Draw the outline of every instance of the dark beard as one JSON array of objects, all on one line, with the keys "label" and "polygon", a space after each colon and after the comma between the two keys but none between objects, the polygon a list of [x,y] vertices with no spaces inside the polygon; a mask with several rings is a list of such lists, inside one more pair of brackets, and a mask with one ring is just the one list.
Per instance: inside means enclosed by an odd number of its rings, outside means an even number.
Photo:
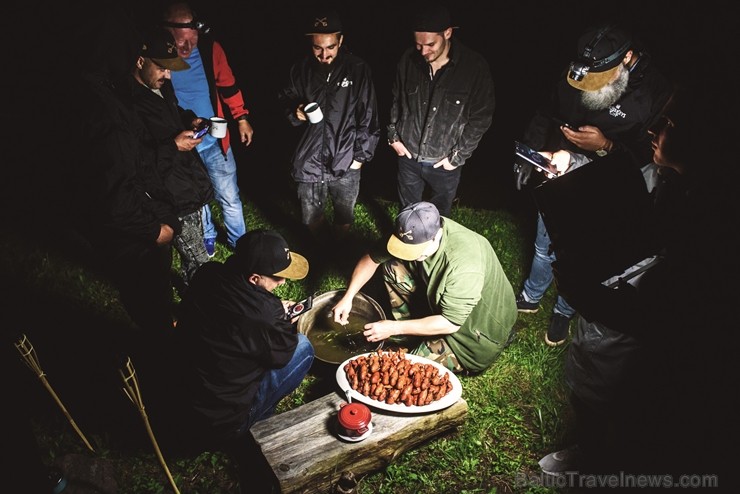
[{"label": "dark beard", "polygon": [[317,63],[316,72],[320,75],[322,79],[327,79],[332,70],[332,64],[326,64],[318,62]]},{"label": "dark beard", "polygon": [[327,80],[339,58],[341,54],[341,49],[332,60],[332,63],[328,64],[319,62],[319,61],[316,57],[312,57],[313,63],[313,67],[314,73],[324,80]]},{"label": "dark beard", "polygon": [[627,89],[629,80],[629,71],[621,64],[618,77],[613,81],[597,91],[584,91],[581,95],[581,103],[587,109],[593,111],[597,111],[606,109],[613,105],[623,96]]}]

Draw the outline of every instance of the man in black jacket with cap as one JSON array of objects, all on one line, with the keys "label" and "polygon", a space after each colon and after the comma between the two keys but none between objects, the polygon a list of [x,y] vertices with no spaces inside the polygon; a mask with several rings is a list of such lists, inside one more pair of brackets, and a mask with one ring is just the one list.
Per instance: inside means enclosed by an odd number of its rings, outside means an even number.
[{"label": "man in black jacket with cap", "polygon": [[172,329],[172,286],[170,278],[173,239],[181,233],[181,224],[176,209],[167,197],[157,197],[151,180],[157,154],[156,150],[144,144],[148,131],[133,109],[128,79],[140,55],[142,43],[140,35],[131,25],[102,16],[103,22],[90,30],[94,41],[85,38],[79,43],[86,47],[89,55],[80,57],[80,75],[69,94],[69,99],[79,111],[79,140],[86,143],[86,152],[70,162],[76,164],[72,180],[80,214],[73,217],[81,234],[90,242],[94,259],[115,284],[127,313],[140,328],[147,330],[148,337]]},{"label": "man in black jacket with cap", "polygon": [[237,241],[234,254],[223,263],[211,261],[199,269],[182,301],[177,329],[182,343],[182,354],[185,360],[185,384],[194,413],[194,433],[203,433],[208,443],[229,447],[246,433],[253,423],[271,416],[280,400],[299,386],[312,365],[314,350],[306,336],[298,333],[294,321],[288,319],[287,312],[292,302],[283,300],[271,293],[287,279],[297,280],[305,277],[309,269],[308,262],[303,256],[291,251],[283,237],[275,231],[251,230]]},{"label": "man in black jacket with cap", "polygon": [[129,96],[136,112],[143,122],[147,132],[144,138],[144,146],[154,157],[151,161],[155,165],[145,170],[149,186],[148,192],[152,197],[171,203],[180,220],[181,232],[174,238],[173,243],[180,256],[183,284],[187,286],[196,269],[210,259],[205,248],[201,213],[202,207],[213,198],[213,189],[206,169],[195,148],[203,139],[195,137],[194,129],[205,120],[179,107],[170,78],[171,72],[188,68],[187,63],[179,56],[172,34],[163,28],[155,28],[146,33],[140,55],[128,81]]},{"label": "man in black jacket with cap", "polygon": [[[522,140],[525,144],[549,158],[559,174],[566,173],[599,157],[619,152],[636,168],[643,168],[643,175],[652,168],[652,148],[648,129],[656,120],[670,93],[670,84],[651,64],[650,56],[633,38],[632,34],[614,25],[606,24],[587,29],[578,41],[578,56],[557,82],[553,92],[529,123]],[[550,238],[541,216],[539,215],[531,271],[516,299],[519,312],[534,313],[538,311],[541,300],[554,278],[552,268],[555,257],[550,245]],[[567,340],[570,321],[575,311],[562,296],[558,296],[545,340],[549,346],[559,346]],[[517,189],[528,183],[532,169],[531,165],[515,166]]]},{"label": "man in black jacket with cap", "polygon": [[[292,175],[297,184],[297,191],[302,211],[302,223],[313,233],[318,233],[325,225],[325,211],[328,198],[332,200],[334,212],[333,233],[340,238],[344,237],[354,220],[354,208],[360,189],[361,167],[373,158],[380,134],[375,90],[369,65],[343,47],[342,24],[337,12],[331,10],[317,12],[306,25],[306,35],[312,51],[291,67],[288,82],[279,95],[289,121],[294,126],[303,126],[303,131],[292,159]],[[304,110],[306,104],[318,103],[324,119],[310,124]]]}]

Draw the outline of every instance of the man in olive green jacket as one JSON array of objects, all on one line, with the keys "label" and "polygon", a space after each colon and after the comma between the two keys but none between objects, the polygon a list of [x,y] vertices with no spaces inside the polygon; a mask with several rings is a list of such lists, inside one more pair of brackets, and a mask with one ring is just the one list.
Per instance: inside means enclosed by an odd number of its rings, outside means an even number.
[{"label": "man in olive green jacket", "polygon": [[489,367],[508,343],[517,314],[514,291],[490,243],[486,238],[448,218],[441,217],[436,207],[428,202],[418,202],[403,209],[396,218],[394,233],[384,246],[366,254],[357,263],[344,296],[333,308],[334,321],[346,325],[351,310],[353,298],[381,266],[395,320],[382,320],[366,324],[364,334],[369,342],[381,341],[393,336],[418,337],[421,341],[411,353],[427,357],[438,362],[456,373],[478,373]]}]

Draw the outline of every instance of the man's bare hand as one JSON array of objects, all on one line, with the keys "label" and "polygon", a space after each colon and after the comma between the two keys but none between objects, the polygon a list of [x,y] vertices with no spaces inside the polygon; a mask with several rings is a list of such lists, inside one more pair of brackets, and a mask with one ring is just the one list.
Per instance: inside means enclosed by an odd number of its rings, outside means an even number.
[{"label": "man's bare hand", "polygon": [[398,156],[404,156],[409,159],[413,158],[411,154],[403,143],[402,141],[396,141],[390,144],[390,145]]}]

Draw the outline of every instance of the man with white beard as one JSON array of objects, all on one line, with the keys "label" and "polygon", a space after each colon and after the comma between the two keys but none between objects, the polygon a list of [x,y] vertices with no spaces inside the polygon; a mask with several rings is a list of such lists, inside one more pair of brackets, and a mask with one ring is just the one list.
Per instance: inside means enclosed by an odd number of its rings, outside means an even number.
[{"label": "man with white beard", "polygon": [[[636,167],[641,167],[651,189],[650,172],[653,168],[651,139],[647,131],[657,118],[670,93],[670,83],[650,64],[650,56],[633,38],[631,34],[613,25],[603,25],[588,29],[578,40],[576,58],[557,82],[553,93],[532,119],[525,131],[522,141],[551,160],[558,174],[563,174],[595,159],[618,151],[623,152]],[[550,247],[550,238],[539,214],[533,259],[530,273],[517,297],[518,312],[534,313],[539,310],[540,301],[553,280],[552,262],[556,259]],[[545,341],[549,346],[558,346],[567,340],[570,321],[576,311],[558,294]],[[533,166],[516,164],[515,169],[517,190],[528,183]]]}]

